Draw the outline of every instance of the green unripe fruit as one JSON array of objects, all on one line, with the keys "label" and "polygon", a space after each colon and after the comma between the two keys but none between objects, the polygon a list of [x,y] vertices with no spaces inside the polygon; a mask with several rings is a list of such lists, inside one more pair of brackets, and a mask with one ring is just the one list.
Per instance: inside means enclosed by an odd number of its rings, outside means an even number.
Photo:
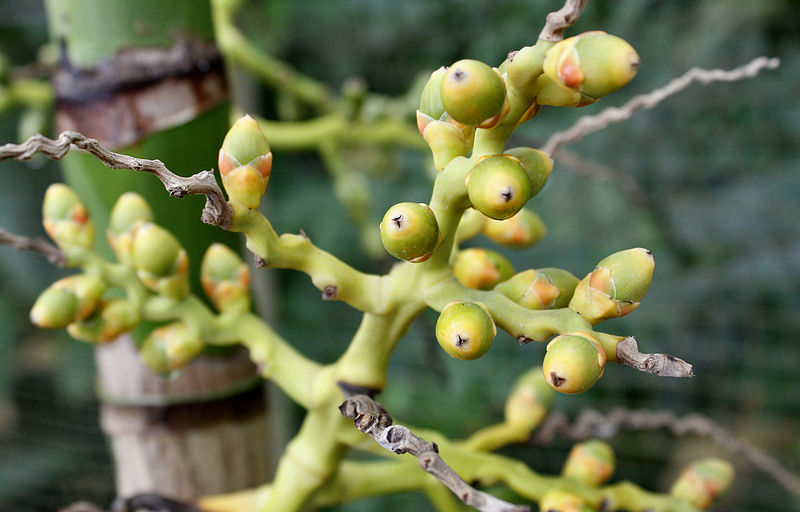
[{"label": "green unripe fruit", "polygon": [[553,160],[551,156],[545,152],[537,149],[525,147],[517,147],[506,150],[506,153],[519,159],[522,166],[531,181],[531,185],[530,196],[533,197],[539,193],[546,183],[553,168]]},{"label": "green unripe fruit", "polygon": [[494,118],[502,112],[506,99],[505,85],[498,73],[485,63],[476,60],[464,59],[453,64],[447,71],[442,81],[441,94],[443,105],[449,115],[455,120],[461,123],[473,126],[492,124],[498,122]]},{"label": "green unripe fruit", "polygon": [[467,191],[473,207],[488,217],[501,220],[511,217],[521,210],[530,197],[531,183],[519,160],[515,157],[508,155],[494,155],[482,159],[475,165],[466,178]]},{"label": "green unripe fruit", "polygon": [[37,299],[30,312],[30,319],[33,324],[39,327],[46,328],[63,328],[75,321],[79,308],[79,302],[75,293],[70,290],[51,286],[42,293]]},{"label": "green unripe fruit", "polygon": [[74,275],[62,279],[54,283],[53,287],[67,290],[75,294],[78,301],[78,310],[75,317],[78,322],[87,318],[96,310],[106,289],[105,283],[97,277],[88,275]]},{"label": "green unripe fruit", "polygon": [[586,505],[584,499],[577,495],[561,489],[551,489],[543,495],[539,502],[539,507],[541,511],[548,512],[591,512],[592,508]]},{"label": "green unripe fruit", "polygon": [[725,493],[731,486],[734,475],[734,470],[730,462],[717,458],[707,458],[692,462],[684,470],[671,488],[670,494],[676,497],[687,501],[694,506],[703,509],[710,507],[718,497]]},{"label": "green unripe fruit", "polygon": [[484,225],[483,231],[486,236],[498,244],[511,247],[527,247],[538,243],[546,234],[547,230],[545,225],[541,218],[533,211],[524,208],[515,215],[504,220],[487,219]]},{"label": "green unripe fruit", "polygon": [[153,223],[145,223],[137,230],[133,242],[133,262],[138,270],[157,276],[165,276],[173,273],[182,247],[176,238],[168,231]]},{"label": "green unripe fruit", "polygon": [[381,239],[386,250],[397,258],[416,263],[427,260],[433,252],[438,242],[439,231],[437,222],[433,212],[426,204],[405,202],[394,205],[386,212],[380,225]]},{"label": "green unripe fruit", "polygon": [[494,289],[501,293],[515,302],[529,309],[539,310],[544,309],[549,309],[554,307],[561,292],[546,275],[541,274],[535,270],[526,270],[499,284]]},{"label": "green unripe fruit", "polygon": [[504,409],[505,423],[521,431],[529,432],[538,426],[548,414],[554,397],[554,392],[547,383],[543,376],[541,368],[533,368],[521,376],[517,381],[512,391],[507,398]]},{"label": "green unripe fruit", "polygon": [[470,248],[458,252],[452,264],[453,274],[462,285],[473,289],[488,290],[494,288],[497,284],[510,278],[514,273],[514,268],[510,261],[499,253],[482,248]]},{"label": "green unripe fruit", "polygon": [[444,307],[436,324],[436,336],[439,343],[446,353],[455,358],[465,360],[472,360],[482,356],[489,349],[496,334],[496,327],[491,316],[482,304],[467,302],[453,302]]},{"label": "green unripe fruit", "polygon": [[564,476],[586,483],[593,486],[598,486],[607,481],[613,473],[615,468],[615,455],[610,445],[604,441],[598,440],[591,440],[575,444],[570,451],[562,472]]},{"label": "green unripe fruit", "polygon": [[94,246],[94,228],[89,218],[88,213],[76,194],[68,186],[61,184],[54,184],[47,188],[43,202],[43,226],[48,235],[62,248],[79,247],[90,249]]},{"label": "green unripe fruit", "polygon": [[639,55],[629,43],[618,37],[599,31],[586,34],[578,39],[575,46],[579,61],[580,68],[583,74],[582,93],[587,96],[596,99],[616,91],[631,81],[637,73],[640,61]]},{"label": "green unripe fruit", "polygon": [[201,284],[206,294],[218,310],[228,312],[232,311],[239,312],[247,312],[250,308],[250,296],[249,292],[250,282],[249,268],[235,252],[225,245],[217,243],[210,246],[204,256],[201,266]]},{"label": "green unripe fruit", "polygon": [[606,355],[600,343],[591,335],[587,333],[575,333],[556,337],[548,343],[543,363],[543,373],[546,379],[553,389],[563,393],[572,394],[580,393],[588,389],[602,376],[606,360]]},{"label": "green unripe fruit", "polygon": [[419,111],[435,120],[439,120],[446,111],[442,98],[442,84],[448,69],[443,66],[432,73],[424,87],[421,94],[419,106]]},{"label": "green unripe fruit", "polygon": [[176,322],[153,330],[140,347],[140,358],[156,372],[164,374],[180,369],[203,350],[203,343],[198,333],[193,329],[181,322]]}]

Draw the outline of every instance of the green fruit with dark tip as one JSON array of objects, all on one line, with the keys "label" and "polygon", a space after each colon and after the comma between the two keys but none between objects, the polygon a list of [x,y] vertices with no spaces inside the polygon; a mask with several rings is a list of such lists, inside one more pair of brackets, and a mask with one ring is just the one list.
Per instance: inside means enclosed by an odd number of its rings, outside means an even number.
[{"label": "green fruit with dark tip", "polygon": [[606,360],[606,355],[601,345],[594,337],[587,333],[575,333],[556,337],[548,344],[543,363],[543,373],[549,384],[557,391],[568,394],[574,394],[582,392],[588,389],[602,376]]},{"label": "green fruit with dark tip", "polygon": [[467,191],[471,202],[474,208],[491,218],[500,220],[510,218],[519,212],[531,196],[531,182],[519,159],[510,155],[494,155],[482,159],[475,165],[466,178]]},{"label": "green fruit with dark tip", "polygon": [[453,302],[444,307],[436,324],[436,336],[439,343],[446,353],[455,358],[465,360],[472,360],[480,357],[488,351],[496,334],[496,327],[491,316],[482,304],[470,302]]},{"label": "green fruit with dark tip", "polygon": [[465,59],[457,62],[448,68],[442,82],[441,91],[442,102],[448,114],[455,120],[461,123],[473,126],[478,126],[490,120],[502,112],[505,103],[506,95],[505,86],[502,79],[496,71],[486,64],[477,60]]},{"label": "green fruit with dark tip", "polygon": [[426,204],[405,202],[394,205],[386,212],[380,225],[381,239],[386,250],[397,258],[416,263],[424,261],[428,259],[436,247],[439,235],[438,224],[432,210]]}]

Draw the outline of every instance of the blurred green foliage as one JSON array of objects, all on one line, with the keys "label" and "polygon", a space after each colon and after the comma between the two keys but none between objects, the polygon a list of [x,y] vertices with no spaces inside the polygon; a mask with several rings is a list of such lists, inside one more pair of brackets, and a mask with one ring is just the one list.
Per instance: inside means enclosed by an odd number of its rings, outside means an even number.
[{"label": "blurred green foliage", "polygon": [[[662,85],[693,66],[731,68],[763,54],[782,58],[781,68],[745,82],[697,87],[566,148],[635,181],[641,193],[632,198],[616,180],[595,180],[558,162],[545,190],[530,203],[548,224],[548,236],[536,248],[509,254],[518,269],[558,265],[582,277],[606,254],[641,245],[654,250],[657,262],[654,284],[636,312],[609,325],[609,330],[636,336],[643,350],[669,352],[695,363],[695,379],[678,381],[654,378],[615,365],[590,392],[558,399],[555,407],[575,414],[585,406],[605,410],[618,406],[704,413],[796,470],[800,469],[800,345],[795,341],[800,333],[800,178],[798,164],[800,45],[800,2],[772,0],[593,1],[570,33],[599,28],[629,40],[643,57],[639,75],[628,87],[599,103],[579,110],[546,108],[517,134],[514,144],[541,145],[554,131],[568,127],[574,120]],[[107,504],[112,493],[109,464],[92,411],[91,352],[85,345],[31,329],[25,318],[36,294],[58,275],[41,257],[0,247],[0,509],[47,510],[81,498]],[[388,0],[250,1],[241,26],[260,46],[334,88],[353,75],[363,76],[372,91],[402,94],[417,74],[465,57],[500,63],[508,51],[533,42],[547,13],[560,2]],[[436,315],[422,315],[392,358],[389,387],[380,399],[399,421],[462,436],[500,416],[505,396],[515,376],[541,361],[543,345],[521,346],[503,334],[486,357],[470,362],[452,360],[439,350],[432,332]],[[391,261],[373,262],[358,251],[358,234],[348,230],[347,214],[334,197],[321,164],[314,155],[277,154],[265,206],[278,232],[306,232],[319,246],[365,270],[384,270]],[[299,349],[322,361],[332,361],[345,347],[359,319],[359,313],[340,302],[320,302],[319,293],[303,275],[274,270],[279,296],[276,328]],[[620,457],[616,479],[632,478],[646,487],[665,490],[686,460],[705,454],[724,454],[706,441],[657,433],[623,433],[610,441]],[[4,161],[0,191],[0,227],[13,232],[41,235],[39,205],[45,185],[59,178],[54,165],[38,160],[30,166]],[[375,177],[375,228],[387,207],[398,201],[425,201],[429,194],[428,160],[414,153],[395,152]],[[0,0],[0,51],[18,65],[31,61],[46,38],[43,9],[38,2]],[[737,481],[719,509],[771,511],[797,510],[797,499],[736,458]],[[548,447],[513,447],[513,454],[540,470],[558,472],[569,444],[560,439]],[[426,507],[419,497],[394,497],[380,503],[396,511]],[[0,117],[0,141],[14,141],[18,111]],[[259,92],[265,114],[272,112],[275,97],[267,90]],[[372,500],[347,510],[373,510],[379,505]]]}]

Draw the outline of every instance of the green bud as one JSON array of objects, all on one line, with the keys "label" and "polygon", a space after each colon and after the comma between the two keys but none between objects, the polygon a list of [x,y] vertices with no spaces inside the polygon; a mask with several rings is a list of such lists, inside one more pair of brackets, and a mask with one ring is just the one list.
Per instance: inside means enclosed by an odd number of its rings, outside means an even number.
[{"label": "green bud", "polygon": [[133,243],[133,262],[139,278],[145,286],[159,294],[178,299],[185,297],[189,293],[188,274],[189,263],[187,254],[178,241],[170,232],[152,223],[141,224],[135,233]]},{"label": "green bud", "polygon": [[515,302],[529,309],[537,310],[554,308],[561,292],[548,276],[531,269],[522,272],[515,275],[511,278],[497,285],[495,289]]},{"label": "green bud", "polygon": [[486,64],[477,60],[463,59],[449,67],[442,81],[441,95],[443,104],[448,114],[459,123],[486,128],[494,126],[508,109],[506,97],[505,85],[498,72]]},{"label": "green bud", "polygon": [[466,177],[467,191],[473,207],[489,217],[495,219],[506,219],[514,215],[521,210],[530,197],[531,183],[519,160],[515,157],[508,155],[495,155],[480,159]]},{"label": "green bud", "polygon": [[543,363],[543,374],[552,388],[562,393],[573,394],[582,392],[588,389],[602,376],[606,360],[606,355],[600,343],[589,333],[580,332],[556,337],[548,343]]},{"label": "green bud", "polygon": [[537,271],[540,277],[545,276],[550,279],[550,282],[558,288],[559,294],[553,308],[560,308],[567,307],[579,282],[578,278],[569,272],[565,270],[557,268],[548,267],[542,268]]},{"label": "green bud", "polygon": [[426,204],[405,202],[394,205],[386,212],[380,225],[381,239],[386,250],[395,257],[415,263],[427,260],[433,252],[438,242],[438,224],[432,210]]},{"label": "green bud", "polygon": [[602,260],[593,271],[581,280],[570,303],[569,307],[594,324],[606,319],[627,315],[637,307],[651,283],[654,269],[654,258],[649,250],[637,248],[616,253]]},{"label": "green bud", "polygon": [[70,290],[51,286],[44,291],[36,300],[30,312],[30,319],[33,324],[42,328],[63,328],[75,321],[79,308],[79,303],[76,294]]},{"label": "green bud", "polygon": [[496,334],[496,327],[491,316],[483,304],[457,301],[449,304],[442,310],[436,325],[436,336],[439,343],[448,355],[458,359],[467,360],[472,360],[480,357],[488,351]]},{"label": "green bud", "polygon": [[539,502],[539,507],[541,511],[548,512],[588,512],[592,511],[591,507],[587,506],[584,499],[577,495],[561,489],[551,489],[542,496]]},{"label": "green bud", "polygon": [[575,444],[571,449],[562,471],[564,476],[595,486],[599,486],[608,480],[614,472],[615,466],[615,456],[612,448],[607,442],[599,440],[591,440]]},{"label": "green bud", "polygon": [[521,376],[517,381],[505,404],[505,423],[521,431],[529,432],[538,426],[548,414],[554,397],[553,391],[549,386],[543,376],[541,368],[537,367],[530,370]]},{"label": "green bud", "polygon": [[523,208],[516,215],[504,220],[487,219],[484,225],[483,231],[486,236],[495,242],[501,245],[513,247],[527,247],[538,243],[545,235],[547,230],[543,221],[536,213],[531,210]]},{"label": "green bud", "polygon": [[165,374],[182,368],[203,350],[203,341],[197,332],[182,322],[176,322],[153,330],[140,347],[140,358],[157,373]]},{"label": "green bud", "polygon": [[686,501],[698,508],[703,509],[709,508],[717,498],[724,494],[731,486],[734,475],[733,466],[727,461],[717,458],[707,458],[692,462],[684,470],[671,488],[670,494]]},{"label": "green bud", "polygon": [[447,69],[443,66],[432,73],[424,87],[421,94],[419,106],[419,111],[435,120],[441,119],[445,112],[445,108],[442,99],[442,83],[446,74]]},{"label": "green bud", "polygon": [[78,302],[78,308],[75,319],[79,321],[86,319],[95,311],[106,289],[105,283],[98,277],[87,275],[74,275],[62,279],[54,283],[52,286],[58,288],[68,290],[75,294]]},{"label": "green bud", "polygon": [[103,343],[111,341],[134,328],[141,320],[140,312],[131,301],[121,298],[107,301],[100,304],[95,313],[85,320],[70,324],[67,328],[68,333],[75,339],[92,343]]},{"label": "green bud", "polygon": [[223,244],[215,243],[208,248],[204,256],[201,266],[201,284],[206,294],[219,311],[245,312],[250,309],[250,277],[249,268],[235,252]]},{"label": "green bud", "polygon": [[530,196],[533,197],[539,193],[546,183],[553,168],[553,160],[551,156],[543,151],[537,149],[525,147],[517,147],[506,150],[506,153],[519,159],[522,166],[531,181],[531,189]]},{"label": "green bud", "polygon": [[458,226],[455,238],[457,242],[461,242],[473,238],[481,232],[487,219],[483,214],[472,208],[468,208],[463,214]]},{"label": "green bud", "polygon": [[458,252],[452,264],[453,274],[462,285],[472,289],[488,290],[494,288],[497,284],[510,278],[514,273],[514,268],[510,261],[499,253],[482,248],[469,248]]},{"label": "green bud", "polygon": [[246,115],[235,122],[224,139],[219,155],[218,164],[223,183],[231,201],[239,202],[249,208],[257,208],[266,189],[272,166],[272,155],[267,141],[257,122],[251,117]]},{"label": "green bud", "polygon": [[92,248],[94,244],[94,230],[85,208],[75,193],[68,186],[61,184],[52,184],[46,191],[43,203],[43,223],[45,231],[62,249],[76,246],[88,249]]},{"label": "green bud", "polygon": [[417,110],[417,124],[419,130],[432,152],[435,168],[442,171],[448,163],[458,156],[465,156],[473,146],[475,127],[456,124],[443,120],[435,120]]},{"label": "green bud", "polygon": [[578,57],[581,71],[584,76],[581,89],[584,95],[596,99],[616,91],[632,80],[637,72],[640,60],[639,56],[633,47],[623,39],[600,31],[594,31],[579,37],[575,47]]},{"label": "green bud", "polygon": [[143,224],[153,222],[153,215],[152,211],[144,198],[135,192],[125,192],[117,201],[112,209],[109,220],[109,227],[106,233],[108,242],[120,262],[129,265],[133,265],[133,241],[136,229]]}]

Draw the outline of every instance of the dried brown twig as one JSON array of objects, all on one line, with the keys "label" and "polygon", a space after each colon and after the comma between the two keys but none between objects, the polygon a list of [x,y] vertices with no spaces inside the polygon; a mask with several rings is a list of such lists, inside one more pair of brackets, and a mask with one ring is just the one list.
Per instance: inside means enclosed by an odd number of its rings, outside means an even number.
[{"label": "dried brown twig", "polygon": [[128,169],[154,174],[164,185],[170,196],[182,198],[188,195],[206,195],[206,202],[201,219],[204,223],[220,226],[224,229],[231,227],[232,211],[216,181],[213,171],[202,171],[187,177],[178,176],[172,172],[159,160],[140,159],[110,151],[102,147],[97,141],[77,132],[65,131],[60,134],[56,141],[37,134],[21,144],[7,144],[0,147],[0,161],[9,158],[20,160],[28,160],[39,152],[54,160],[60,160],[68,153],[72,145],[94,156],[110,169]]},{"label": "dried brown twig", "polygon": [[730,70],[692,68],[682,76],[674,79],[664,86],[648,93],[636,96],[620,107],[609,107],[595,115],[585,116],[581,118],[567,130],[553,134],[541,149],[553,156],[563,145],[577,141],[589,134],[603,129],[610,124],[627,120],[638,110],[645,108],[650,109],[696,82],[707,84],[715,82],[732,82],[754,77],[764,69],[776,69],[780,63],[780,59],[761,56],[740,67]]},{"label": "dried brown twig", "polygon": [[668,354],[656,353],[645,353],[639,352],[636,340],[632,337],[627,337],[618,343],[616,352],[617,362],[621,364],[629,366],[640,371],[657,375],[663,377],[673,377],[682,378],[694,376],[691,364],[679,358]]},{"label": "dried brown twig", "polygon": [[790,493],[800,496],[800,478],[784,467],[779,462],[745,440],[734,437],[709,418],[698,414],[692,414],[681,417],[670,411],[634,411],[622,408],[618,408],[605,415],[595,410],[584,410],[572,423],[564,412],[557,411],[550,414],[531,439],[534,444],[550,443],[557,433],[572,441],[581,441],[592,437],[611,438],[623,429],[636,430],[647,430],[666,429],[675,436],[696,435],[706,437],[727,451],[740,456],[754,467],[766,473]]},{"label": "dried brown twig", "polygon": [[440,456],[436,444],[425,440],[417,436],[406,427],[392,424],[392,418],[383,407],[367,395],[360,394],[351,396],[341,404],[340,410],[345,417],[353,418],[356,428],[369,435],[384,448],[397,454],[409,453],[417,458],[421,468],[435,477],[447,487],[463,502],[483,512],[519,512],[530,511],[529,507],[509,503],[474,488],[465,482]]},{"label": "dried brown twig", "polygon": [[41,238],[33,238],[17,235],[0,229],[0,245],[8,245],[14,248],[22,250],[31,250],[43,254],[50,263],[60,267],[66,266],[66,258],[64,254],[60,249]]},{"label": "dried brown twig", "polygon": [[556,42],[563,39],[564,30],[574,24],[584,9],[588,0],[566,0],[564,6],[557,11],[549,13],[546,18],[546,23],[539,35],[539,39],[547,41]]}]

